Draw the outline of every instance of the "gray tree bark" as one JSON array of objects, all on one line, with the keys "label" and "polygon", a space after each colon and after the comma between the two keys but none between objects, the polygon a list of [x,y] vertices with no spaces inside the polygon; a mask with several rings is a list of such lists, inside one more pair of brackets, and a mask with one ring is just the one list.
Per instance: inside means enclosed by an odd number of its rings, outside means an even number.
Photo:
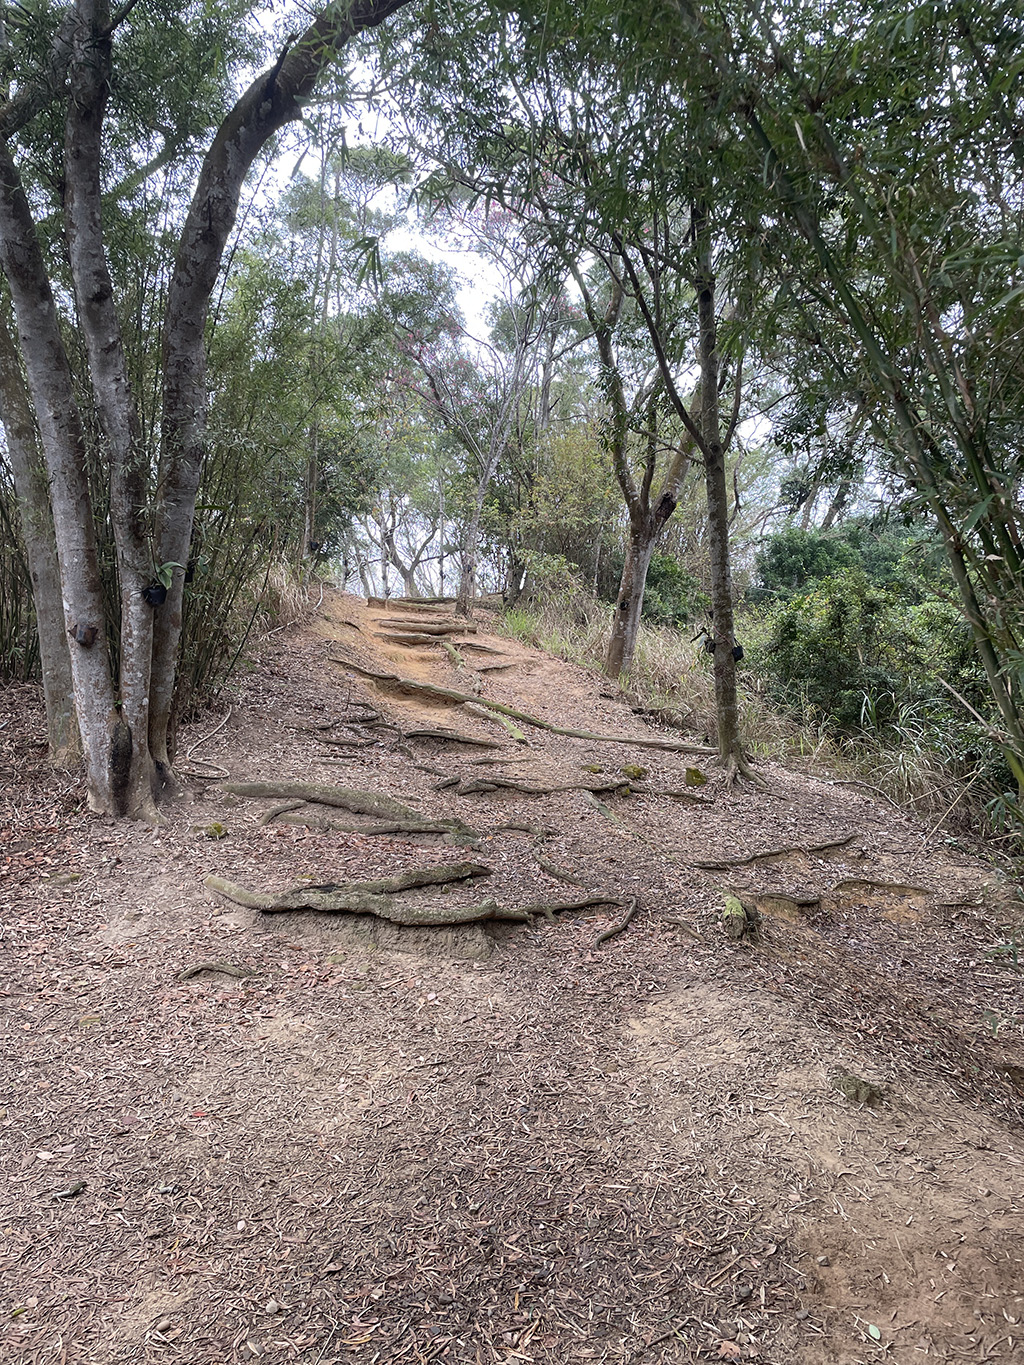
[{"label": "gray tree bark", "polygon": [[30,208],[7,143],[0,143],[0,265],[10,286],[22,354],[39,431],[48,478],[60,570],[64,626],[70,639],[70,660],[77,719],[87,774],[90,807],[96,811],[119,812],[119,790],[123,733],[114,698],[104,620],[101,580],[86,468],[86,443],[54,300]]},{"label": "gray tree bark", "polygon": [[[163,441],[152,529],[149,513],[151,470],[127,376],[113,288],[105,256],[100,194],[103,118],[112,76],[109,0],[79,0],[63,20],[47,59],[0,108],[0,265],[10,287],[24,366],[46,467],[61,582],[62,627],[70,639],[70,673],[92,809],[155,818],[154,773],[171,782],[169,735],[181,625],[182,591],[206,435],[205,331],[210,301],[228,236],[234,224],[242,183],[256,155],[280,128],[298,117],[323,68],[355,33],[380,23],[409,0],[361,0],[332,6],[317,17],[270,71],[256,79],[224,120],[206,157],[180,242],[165,315]],[[86,439],[43,252],[8,139],[43,107],[62,96],[70,72],[64,155],[67,237],[79,319],[111,478],[111,501],[122,603],[120,670],[121,700],[115,700],[86,463]],[[177,564],[166,602],[154,612],[142,591]]]},{"label": "gray tree bark", "polygon": [[720,408],[719,363],[715,301],[715,278],[710,234],[704,210],[695,207],[693,218],[699,258],[696,282],[698,314],[698,360],[700,368],[699,426],[701,431],[708,513],[708,533],[713,620],[714,670],[719,757],[729,779],[734,780],[739,774],[751,775],[741,749],[736,681],[735,636],[729,531],[728,494]]},{"label": "gray tree bark", "polygon": [[4,313],[0,310],[0,419],[5,431],[23,542],[31,581],[41,663],[50,761],[57,767],[71,767],[81,754],[73,703],[73,686],[67,633],[65,628],[55,536],[45,469],[40,452],[36,427],[16,341]]},{"label": "gray tree bark", "polygon": [[78,0],[79,26],[75,36],[65,140],[65,210],[67,239],[79,321],[110,479],[110,510],[116,548],[121,607],[119,688],[121,708],[120,764],[127,763],[118,797],[122,813],[156,822],[155,766],[149,748],[149,715],[154,606],[142,595],[155,578],[148,523],[149,469],[147,452],[143,449],[136,403],[129,384],[120,324],[104,244],[101,199],[102,129],[111,80],[111,32],[108,0]]}]

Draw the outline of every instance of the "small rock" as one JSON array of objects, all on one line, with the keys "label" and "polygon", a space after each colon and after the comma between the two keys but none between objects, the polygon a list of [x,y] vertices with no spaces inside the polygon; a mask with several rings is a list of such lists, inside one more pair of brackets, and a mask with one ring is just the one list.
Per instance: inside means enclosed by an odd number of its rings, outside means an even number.
[{"label": "small rock", "polygon": [[819,1255],[816,1259],[818,1265],[828,1267],[831,1263],[829,1257],[825,1255]]},{"label": "small rock", "polygon": [[805,1321],[809,1316],[809,1311],[805,1309],[799,1309],[795,1315],[798,1321]]},{"label": "small rock", "polygon": [[269,1315],[278,1314],[281,1310],[281,1304],[274,1298],[270,1298],[265,1305],[265,1312]]},{"label": "small rock", "polygon": [[738,1284],[735,1291],[737,1300],[742,1302],[751,1298],[753,1294],[753,1289],[750,1285],[744,1284]]}]

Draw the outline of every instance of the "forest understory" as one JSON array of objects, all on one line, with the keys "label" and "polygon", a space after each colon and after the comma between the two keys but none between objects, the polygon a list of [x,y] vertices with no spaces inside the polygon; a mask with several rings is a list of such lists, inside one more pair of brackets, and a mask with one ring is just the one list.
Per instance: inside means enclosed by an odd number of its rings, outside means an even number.
[{"label": "forest understory", "polygon": [[[1024,1338],[1024,1061],[1020,970],[1002,943],[1013,896],[978,850],[940,840],[931,827],[845,783],[762,763],[764,786],[725,786],[696,736],[643,721],[608,679],[492,632],[486,611],[473,633],[438,632],[445,613],[328,594],[313,621],[273,635],[221,705],[181,735],[179,764],[189,792],[158,829],[87,815],[77,779],[49,770],[40,696],[29,684],[0,690],[0,918],[4,958],[0,1356],[29,1365],[266,1362],[662,1363],[719,1360],[801,1365],[1018,1360]],[[455,920],[466,906],[549,907],[521,922],[397,923],[376,914],[250,907],[206,884],[270,896],[391,879],[388,906]],[[725,896],[739,899],[758,938],[733,940],[722,927]],[[589,736],[559,734],[486,709],[489,702]],[[385,674],[476,698],[468,705],[372,676]],[[449,864],[476,867],[447,882]]]}]

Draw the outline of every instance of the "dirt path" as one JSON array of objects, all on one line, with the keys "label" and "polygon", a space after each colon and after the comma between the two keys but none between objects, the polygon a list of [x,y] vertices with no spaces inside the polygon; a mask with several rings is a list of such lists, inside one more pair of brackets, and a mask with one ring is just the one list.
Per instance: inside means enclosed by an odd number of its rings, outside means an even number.
[{"label": "dirt path", "polygon": [[[657,735],[600,678],[484,631],[459,674],[439,647],[393,644],[383,611],[334,595],[311,627],[273,637],[215,735],[213,715],[182,737],[193,794],[157,832],[83,816],[71,786],[51,779],[31,738],[38,705],[30,688],[0,693],[0,839],[4,1069],[0,1117],[0,1359],[34,1362],[463,1362],[740,1362],[1017,1361],[1024,1350],[1024,1174],[1021,976],[1006,958],[986,958],[1006,909],[980,861],[930,838],[926,828],[848,788],[777,769],[769,792],[721,790],[710,767],[701,805],[660,793],[684,789],[693,756],[529,732],[524,746],[481,717],[376,687],[334,658],[460,689],[479,671],[483,694],[565,726],[638,737]],[[203,889],[210,872],[261,890],[374,877],[468,855],[441,835],[379,836],[259,822],[274,802],[238,799],[211,778],[220,771],[235,779],[339,782],[388,794],[432,818],[459,818],[479,835],[472,856],[492,867],[486,894],[509,906],[581,893],[546,869],[571,870],[586,887],[642,905],[627,931],[596,948],[594,939],[622,912],[610,908],[522,926],[405,929],[345,916],[247,911]],[[615,776],[643,766],[642,794],[601,796],[605,815],[579,790],[540,798],[502,789],[462,796],[439,780],[498,772],[548,784]],[[730,943],[718,925],[723,889],[762,911],[759,947]],[[499,750],[400,737],[399,732],[442,725],[502,745]],[[838,1087],[851,1074],[881,1089],[878,1106],[857,1105]],[[415,895],[466,903],[481,893],[455,887]],[[181,972],[205,963],[223,963],[250,975]],[[397,729],[365,728],[372,705]]]}]

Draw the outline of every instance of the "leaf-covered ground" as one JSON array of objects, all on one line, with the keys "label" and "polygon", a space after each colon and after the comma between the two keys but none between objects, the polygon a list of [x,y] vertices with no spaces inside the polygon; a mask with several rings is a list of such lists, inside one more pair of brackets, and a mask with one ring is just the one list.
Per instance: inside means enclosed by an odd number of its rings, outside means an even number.
[{"label": "leaf-covered ground", "polygon": [[[481,717],[373,685],[338,659],[499,700],[563,726],[635,738],[673,735],[643,724],[601,678],[481,631],[461,670],[441,647],[393,642],[382,611],[333,595],[313,625],[275,636],[229,702],[181,736],[190,794],[159,831],[101,821],[82,812],[75,783],[46,769],[38,697],[28,686],[0,691],[0,885],[4,1062],[0,1125],[0,1356],[21,1362],[502,1362],[824,1362],[1014,1361],[1024,1348],[1022,977],[1008,956],[987,957],[1012,909],[984,863],[854,789],[795,772],[768,771],[769,790],[724,790],[694,756],[528,731],[524,746]],[[468,856],[441,835],[375,835],[259,820],[276,804],[223,793],[221,774],[240,780],[307,780],[383,792],[431,818],[461,819],[479,836],[472,857],[493,869],[485,893],[511,906],[602,891],[640,909],[623,933],[594,945],[623,912],[615,906],[519,925],[410,930],[346,916],[246,911],[203,888],[211,872],[258,890],[372,878]],[[618,777],[627,766],[636,794],[468,792],[465,779],[498,773],[538,786]],[[725,891],[762,913],[761,944],[732,943],[718,922]],[[502,743],[500,751],[402,735],[438,725]],[[480,899],[479,886],[405,893],[438,905]],[[882,1103],[858,1105],[841,1088],[850,1075],[878,1087]],[[698,761],[711,781],[688,790],[684,771]]]}]

